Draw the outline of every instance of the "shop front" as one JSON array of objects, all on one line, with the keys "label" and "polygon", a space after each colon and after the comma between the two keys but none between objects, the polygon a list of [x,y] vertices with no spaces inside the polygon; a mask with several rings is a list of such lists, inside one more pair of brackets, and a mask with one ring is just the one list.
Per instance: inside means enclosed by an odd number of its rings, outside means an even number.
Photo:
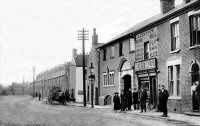
[{"label": "shop front", "polygon": [[139,96],[141,95],[140,92],[141,88],[143,87],[147,90],[149,102],[154,107],[156,107],[157,103],[158,84],[157,83],[157,67],[156,58],[154,58],[150,59],[141,61],[135,63],[135,70],[137,77],[138,82]]}]

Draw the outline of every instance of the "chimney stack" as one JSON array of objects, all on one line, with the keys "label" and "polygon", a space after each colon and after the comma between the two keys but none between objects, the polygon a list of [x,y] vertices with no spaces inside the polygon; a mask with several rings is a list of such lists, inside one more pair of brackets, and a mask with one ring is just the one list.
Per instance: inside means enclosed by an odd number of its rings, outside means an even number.
[{"label": "chimney stack", "polygon": [[160,0],[161,10],[161,11],[163,14],[166,13],[171,10],[175,7],[175,0]]},{"label": "chimney stack", "polygon": [[93,29],[92,42],[93,47],[94,45],[98,45],[98,35],[96,33],[96,28]]},{"label": "chimney stack", "polygon": [[72,49],[72,58],[77,56],[77,49]]},{"label": "chimney stack", "polygon": [[186,4],[190,2],[191,1],[193,0],[183,0],[184,4]]}]

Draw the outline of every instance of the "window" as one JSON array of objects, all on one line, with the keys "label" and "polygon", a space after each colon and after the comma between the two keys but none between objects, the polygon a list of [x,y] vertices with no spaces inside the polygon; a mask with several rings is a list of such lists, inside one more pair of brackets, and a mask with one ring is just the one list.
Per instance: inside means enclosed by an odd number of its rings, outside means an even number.
[{"label": "window", "polygon": [[115,54],[115,49],[113,44],[111,47],[111,58],[114,58]]},{"label": "window", "polygon": [[109,73],[110,77],[110,82],[109,80],[110,84],[108,85],[114,85],[114,71]]},{"label": "window", "polygon": [[145,42],[144,45],[144,59],[149,59],[149,53],[150,55],[149,50],[149,42]]},{"label": "window", "polygon": [[180,64],[178,64],[176,65],[168,66],[168,82],[169,92],[170,96],[176,96],[174,97],[180,96]]},{"label": "window", "polygon": [[168,80],[169,90],[169,94],[172,95],[173,95],[173,89],[174,85],[173,78],[173,66],[169,66],[168,69]]},{"label": "window", "polygon": [[200,45],[200,14],[196,15],[194,15],[190,16],[190,39],[191,37],[190,43],[191,48],[193,46]]},{"label": "window", "polygon": [[130,43],[129,44],[130,48],[129,46],[130,52],[134,52],[135,50],[135,39],[134,38],[130,38]]},{"label": "window", "polygon": [[103,49],[103,60],[106,60],[106,53],[107,53],[106,49]]},{"label": "window", "polygon": [[176,66],[176,91],[177,89],[176,94],[178,96],[180,96],[180,65],[176,65],[175,68]]},{"label": "window", "polygon": [[107,86],[107,73],[103,73],[103,86]]},{"label": "window", "polygon": [[121,41],[119,44],[119,56],[123,56],[123,43]]},{"label": "window", "polygon": [[179,42],[180,44],[179,37],[179,21],[177,21],[171,24],[171,51],[174,51],[179,50],[179,44],[180,46]]}]

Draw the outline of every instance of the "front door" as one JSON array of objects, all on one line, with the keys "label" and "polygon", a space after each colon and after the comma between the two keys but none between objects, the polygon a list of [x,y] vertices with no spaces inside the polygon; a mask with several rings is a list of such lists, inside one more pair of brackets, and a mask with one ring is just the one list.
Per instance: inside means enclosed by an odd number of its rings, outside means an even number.
[{"label": "front door", "polygon": [[150,102],[152,105],[156,105],[157,103],[157,89],[156,91],[157,87],[157,80],[155,76],[151,76],[153,77],[150,77]]}]

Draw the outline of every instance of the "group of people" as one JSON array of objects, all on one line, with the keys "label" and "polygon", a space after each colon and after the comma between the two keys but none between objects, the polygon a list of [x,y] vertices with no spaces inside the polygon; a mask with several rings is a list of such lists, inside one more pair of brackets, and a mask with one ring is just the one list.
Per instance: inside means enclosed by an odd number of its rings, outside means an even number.
[{"label": "group of people", "polygon": [[39,99],[40,102],[41,98],[41,93],[37,93],[36,91],[35,96],[36,97],[40,98]]},{"label": "group of people", "polygon": [[200,86],[199,81],[195,81],[195,83],[194,81],[191,87],[191,94],[192,98],[193,112],[199,112],[200,106]]},{"label": "group of people", "polygon": [[[141,113],[144,112],[146,112],[146,106],[148,97],[148,93],[146,88],[143,86],[140,91],[140,98],[139,96],[138,98],[139,94],[136,90],[136,88],[134,88],[133,96],[130,88],[128,91],[121,91],[120,97],[118,94],[120,93],[116,92],[115,91],[115,96],[113,97],[114,109],[117,113],[118,110],[122,110],[119,112],[125,112],[127,110],[131,110],[131,107],[133,103],[134,110],[139,109],[139,103],[141,107]],[[165,88],[163,84],[161,87],[161,90],[159,92],[159,98],[158,107],[159,111],[163,112],[163,117],[167,117],[167,103],[169,95],[167,90]],[[139,99],[141,100],[138,100]]]},{"label": "group of people", "polygon": [[114,109],[117,113],[118,110],[122,110],[119,112],[124,112],[128,110],[132,110],[131,109],[132,104],[134,104],[134,109],[138,108],[136,107],[138,103],[138,92],[134,93],[132,97],[132,94],[130,87],[128,91],[122,90],[119,97],[118,93],[119,94],[118,92],[115,92],[115,96],[113,97]]}]

